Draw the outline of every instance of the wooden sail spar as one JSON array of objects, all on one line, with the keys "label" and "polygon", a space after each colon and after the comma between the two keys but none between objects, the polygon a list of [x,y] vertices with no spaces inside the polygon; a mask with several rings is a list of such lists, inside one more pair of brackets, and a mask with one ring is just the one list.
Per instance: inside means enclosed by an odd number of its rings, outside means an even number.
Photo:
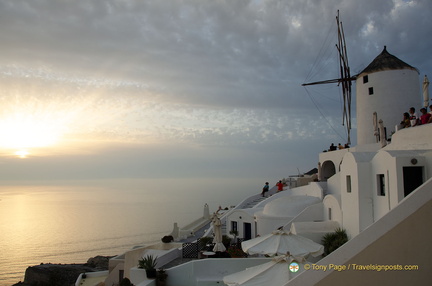
[{"label": "wooden sail spar", "polygon": [[[350,74],[350,70],[348,62],[348,58],[347,54],[345,38],[344,35],[342,22],[339,21],[339,12],[336,18],[338,25],[338,45],[336,45],[339,52],[340,71],[340,75],[342,79],[346,79],[351,77]],[[346,121],[346,127],[348,132],[348,136],[347,140],[349,145],[350,143],[351,117],[351,90],[352,82],[344,80],[341,84],[342,84],[343,97],[344,103],[343,118],[344,116],[343,123]]]},{"label": "wooden sail spar", "polygon": [[336,45],[337,51],[338,49],[339,62],[340,78],[309,83],[302,84],[302,86],[333,83],[339,83],[342,87],[342,91],[344,104],[343,105],[343,123],[346,127],[347,133],[347,143],[351,144],[350,138],[351,124],[351,91],[352,81],[356,79],[356,77],[350,75],[350,71],[346,46],[342,22],[340,22],[339,15],[339,10],[337,13],[336,19],[338,30],[338,42]]}]

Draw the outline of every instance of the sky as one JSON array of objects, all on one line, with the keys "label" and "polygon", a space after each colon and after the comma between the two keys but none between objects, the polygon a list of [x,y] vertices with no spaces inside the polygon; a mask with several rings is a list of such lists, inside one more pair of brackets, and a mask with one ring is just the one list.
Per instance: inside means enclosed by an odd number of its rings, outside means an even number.
[{"label": "sky", "polygon": [[[318,154],[332,143],[346,143],[347,135],[342,120],[341,90],[336,84],[302,87],[302,83],[338,78],[336,14],[339,9],[345,34],[351,74],[359,74],[386,46],[389,52],[418,69],[420,80],[431,71],[432,0],[320,0],[277,1],[273,0],[171,0],[149,1],[105,0],[83,1],[49,0],[0,0],[0,178],[3,183],[39,181],[145,178],[259,178],[274,180],[305,172],[317,166]],[[355,146],[355,105],[351,143]]]}]

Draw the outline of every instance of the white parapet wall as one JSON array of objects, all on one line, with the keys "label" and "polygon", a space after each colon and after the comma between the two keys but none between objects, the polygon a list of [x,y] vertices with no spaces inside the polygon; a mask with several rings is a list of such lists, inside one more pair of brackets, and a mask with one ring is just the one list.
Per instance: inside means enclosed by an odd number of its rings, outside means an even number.
[{"label": "white parapet wall", "polygon": [[155,251],[159,251],[158,259],[158,263],[157,267],[160,267],[176,258],[181,256],[181,251],[182,243],[160,243],[156,244],[131,250],[125,253],[124,272],[124,277],[129,277],[130,269],[137,266],[139,259],[141,259],[146,252],[151,251],[155,254]]},{"label": "white parapet wall", "polygon": [[234,273],[239,272],[251,267],[269,262],[272,259],[268,258],[211,258],[209,259],[204,259],[191,261],[186,263],[166,270],[168,276],[167,281],[167,285],[183,286],[214,285],[225,285],[223,282],[223,277]]},{"label": "white parapet wall", "polygon": [[296,222],[308,222],[323,221],[324,217],[323,213],[324,205],[323,203],[319,203],[312,205],[308,206],[295,217],[290,221],[288,223],[284,224],[284,229],[288,230],[290,229],[292,224]]},{"label": "white parapet wall", "polygon": [[296,222],[292,224],[290,229],[291,233],[305,237],[311,239],[317,243],[321,244],[322,237],[327,233],[334,232],[341,225],[335,221],[324,221],[322,222]]},{"label": "white parapet wall", "polygon": [[180,240],[185,239],[194,235],[196,231],[197,231],[203,227],[211,221],[211,217],[209,212],[209,208],[208,204],[204,204],[203,216],[185,226],[181,228],[179,228],[177,223],[174,223],[173,230],[170,234],[174,238],[175,242]]},{"label": "white parapet wall", "polygon": [[309,184],[287,190],[287,191],[291,193],[291,195],[304,196],[312,196],[317,197],[321,199],[323,199],[323,189],[322,185],[318,182],[309,182]]},{"label": "white parapet wall", "polygon": [[75,286],[79,286],[96,285],[99,283],[103,282],[106,277],[108,276],[109,272],[107,271],[100,271],[96,272],[93,272],[81,273],[78,277],[75,283]]}]

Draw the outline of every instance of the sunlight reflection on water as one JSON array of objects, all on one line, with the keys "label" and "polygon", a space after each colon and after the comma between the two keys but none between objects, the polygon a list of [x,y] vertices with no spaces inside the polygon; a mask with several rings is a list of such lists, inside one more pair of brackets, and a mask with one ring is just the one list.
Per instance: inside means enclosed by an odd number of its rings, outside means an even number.
[{"label": "sunlight reflection on water", "polygon": [[0,285],[11,285],[23,280],[25,269],[29,266],[45,263],[85,263],[88,258],[98,255],[114,255],[122,253],[134,246],[158,242],[162,236],[170,234],[174,221],[183,226],[203,215],[203,204],[208,203],[211,211],[215,211],[219,205],[226,206],[236,204],[246,196],[255,194],[260,187],[261,180],[224,179],[219,181],[212,179],[178,179],[174,180],[158,179],[115,181],[94,183],[86,182],[88,185],[30,186],[1,186],[0,191],[0,239],[2,246],[0,265]]}]

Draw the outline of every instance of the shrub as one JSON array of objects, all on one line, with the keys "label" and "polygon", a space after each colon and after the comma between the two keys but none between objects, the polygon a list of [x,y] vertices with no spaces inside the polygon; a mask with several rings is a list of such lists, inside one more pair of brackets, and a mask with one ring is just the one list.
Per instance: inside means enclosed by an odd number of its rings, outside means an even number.
[{"label": "shrub", "polygon": [[231,257],[245,257],[247,256],[246,253],[244,253],[242,249],[234,246],[230,246],[232,247],[229,247],[227,251]]},{"label": "shrub", "polygon": [[168,276],[164,269],[159,269],[157,272],[157,273],[156,277],[158,281],[164,281],[166,280]]},{"label": "shrub", "polygon": [[208,248],[207,246],[212,244],[213,242],[213,237],[201,237],[199,240],[199,244],[200,250],[212,250],[210,249],[206,249]]},{"label": "shrub", "polygon": [[161,238],[161,241],[164,243],[169,243],[173,241],[174,240],[173,236],[169,235],[170,236],[165,236]]},{"label": "shrub", "polygon": [[150,270],[155,269],[157,262],[157,257],[155,257],[152,255],[146,255],[145,257],[141,258],[138,262],[138,267],[146,270]]},{"label": "shrub", "polygon": [[122,286],[132,286],[135,284],[132,284],[130,280],[126,277],[122,279],[119,285]]},{"label": "shrub", "polygon": [[339,228],[338,228],[332,233],[328,233],[324,235],[321,241],[324,247],[324,256],[328,255],[329,254],[341,246],[348,241],[348,237],[345,229]]},{"label": "shrub", "polygon": [[229,236],[225,235],[223,235],[222,238],[222,242],[226,248],[230,248],[229,247],[231,243],[231,238]]}]

